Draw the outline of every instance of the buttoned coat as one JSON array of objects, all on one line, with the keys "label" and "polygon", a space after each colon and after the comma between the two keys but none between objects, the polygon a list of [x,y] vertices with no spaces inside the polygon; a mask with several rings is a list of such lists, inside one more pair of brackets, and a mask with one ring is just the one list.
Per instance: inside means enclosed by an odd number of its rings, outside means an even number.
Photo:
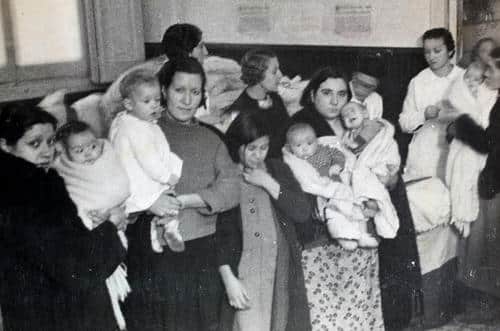
[{"label": "buttoned coat", "polygon": [[[218,220],[217,229],[218,261],[219,265],[229,264],[232,268],[233,272],[245,280],[245,286],[253,292],[269,287],[269,284],[258,283],[272,281],[250,276],[260,272],[259,268],[268,268],[275,264],[275,270],[284,270],[280,264],[281,256],[285,250],[289,252],[289,256],[286,275],[278,272],[275,276],[274,284],[288,284],[287,289],[289,297],[289,307],[286,330],[306,331],[311,329],[304,279],[301,263],[301,246],[297,238],[295,224],[309,221],[312,215],[314,201],[312,197],[302,192],[291,171],[284,163],[279,160],[271,159],[266,162],[268,171],[280,185],[280,193],[277,200],[268,197],[271,201],[271,211],[277,226],[276,235],[277,257],[273,254],[262,251],[262,239],[266,238],[266,234],[253,229],[258,217],[264,213],[258,210],[263,202],[263,197],[253,188],[243,182],[240,198],[240,206],[221,215]],[[275,303],[282,301],[280,296],[284,296],[283,287],[275,286],[273,294],[273,316],[283,307],[276,307]],[[253,299],[259,294],[250,292],[249,294]],[[276,330],[270,326],[269,330]],[[274,322],[270,324],[277,326]]]}]

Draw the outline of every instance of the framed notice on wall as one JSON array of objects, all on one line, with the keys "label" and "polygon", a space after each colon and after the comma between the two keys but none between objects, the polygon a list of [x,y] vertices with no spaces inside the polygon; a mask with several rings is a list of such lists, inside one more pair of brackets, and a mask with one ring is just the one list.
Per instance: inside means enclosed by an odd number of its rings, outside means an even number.
[{"label": "framed notice on wall", "polygon": [[385,47],[418,47],[421,34],[431,25],[432,17],[431,12],[433,0],[405,1],[397,0],[237,0],[150,0],[144,3],[145,11],[146,41],[160,41],[167,20],[170,24],[177,22],[189,22],[197,25],[203,30],[206,42],[227,43],[306,45],[319,45]]}]

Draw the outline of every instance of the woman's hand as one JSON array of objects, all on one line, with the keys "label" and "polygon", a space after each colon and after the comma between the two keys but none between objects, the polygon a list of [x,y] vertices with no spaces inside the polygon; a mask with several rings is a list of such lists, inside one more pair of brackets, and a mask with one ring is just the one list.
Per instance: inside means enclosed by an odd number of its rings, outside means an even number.
[{"label": "woman's hand", "polygon": [[126,214],[124,205],[123,206],[117,207],[110,210],[109,221],[115,225],[119,231],[125,231],[128,224],[127,214]]},{"label": "woman's hand", "polygon": [[220,266],[221,279],[222,278],[226,291],[229,303],[233,308],[241,310],[248,309],[251,307],[250,303],[250,298],[245,288],[240,279],[235,276],[228,265]]},{"label": "woman's hand", "polygon": [[110,214],[109,210],[102,211],[98,210],[91,210],[87,212],[87,216],[89,217],[93,224],[93,228],[98,226],[110,218]]},{"label": "woman's hand", "polygon": [[424,113],[426,121],[427,120],[437,118],[441,109],[438,107],[434,105],[429,105],[431,106],[427,106]]},{"label": "woman's hand", "polygon": [[149,209],[150,212],[157,216],[162,217],[168,215],[177,215],[182,206],[181,202],[175,197],[167,194],[161,194],[157,200],[153,203]]}]

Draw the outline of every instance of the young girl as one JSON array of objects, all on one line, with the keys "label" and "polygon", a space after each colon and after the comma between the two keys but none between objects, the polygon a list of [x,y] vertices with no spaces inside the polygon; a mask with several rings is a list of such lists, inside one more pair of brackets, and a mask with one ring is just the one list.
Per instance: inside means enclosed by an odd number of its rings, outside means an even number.
[{"label": "young girl", "polygon": [[[123,105],[126,110],[118,114],[113,121],[110,130],[110,139],[122,162],[129,177],[131,194],[126,203],[126,212],[131,213],[143,211],[149,208],[160,195],[165,193],[173,194],[173,188],[180,178],[182,166],[182,161],[177,155],[170,151],[169,145],[157,122],[161,115],[163,110],[160,104],[161,94],[158,79],[149,70],[139,69],[131,72],[123,78],[120,88],[123,99]],[[184,251],[184,244],[178,228],[180,222],[171,215],[156,215],[158,216],[151,226],[152,249],[157,252],[163,252],[162,246],[163,238],[173,251]]]},{"label": "young girl", "polygon": [[[63,125],[58,131],[56,136],[62,148],[62,152],[54,163],[54,167],[63,178],[71,198],[77,207],[79,216],[87,229],[92,230],[98,226],[102,221],[108,219],[121,219],[121,224],[126,224],[126,216],[123,209],[123,205],[130,194],[128,177],[110,143],[103,139],[98,139],[86,123],[75,121]],[[126,276],[126,270],[120,265],[106,281],[116,319],[121,330],[125,330],[125,321],[120,308],[119,301],[123,301],[130,291]],[[118,232],[123,245],[127,248],[127,241],[122,227]]]},{"label": "young girl", "polygon": [[259,111],[248,111],[240,114],[232,124],[234,129],[227,137],[229,151],[234,161],[238,162],[244,178],[240,187],[240,207],[233,212],[220,217],[216,233],[219,253],[219,270],[222,277],[230,305],[236,310],[234,324],[228,328],[234,331],[248,331],[252,330],[267,331],[306,331],[311,329],[302,271],[300,263],[300,250],[294,224],[308,221],[313,209],[312,199],[303,192],[287,166],[278,159],[267,159],[270,143],[270,130],[265,116]]}]

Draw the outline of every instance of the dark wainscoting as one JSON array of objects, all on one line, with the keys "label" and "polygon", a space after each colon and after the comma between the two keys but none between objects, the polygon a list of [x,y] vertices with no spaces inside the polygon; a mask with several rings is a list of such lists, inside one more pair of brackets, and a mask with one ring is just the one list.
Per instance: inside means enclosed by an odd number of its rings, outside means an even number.
[{"label": "dark wainscoting", "polygon": [[[350,74],[356,66],[360,55],[380,55],[386,63],[386,74],[381,80],[379,91],[384,100],[384,117],[396,125],[410,79],[426,66],[421,48],[392,48],[358,47],[319,46],[297,45],[266,45],[210,43],[206,46],[211,54],[234,59],[239,62],[244,53],[250,49],[258,47],[265,47],[272,50],[278,55],[282,72],[290,77],[300,74],[305,79],[310,77],[314,71],[321,67],[329,65],[344,69],[346,73]],[[146,58],[157,56],[162,53],[161,43],[146,43]],[[401,154],[405,158],[409,136],[401,133],[398,128],[396,137],[400,146]]]}]

